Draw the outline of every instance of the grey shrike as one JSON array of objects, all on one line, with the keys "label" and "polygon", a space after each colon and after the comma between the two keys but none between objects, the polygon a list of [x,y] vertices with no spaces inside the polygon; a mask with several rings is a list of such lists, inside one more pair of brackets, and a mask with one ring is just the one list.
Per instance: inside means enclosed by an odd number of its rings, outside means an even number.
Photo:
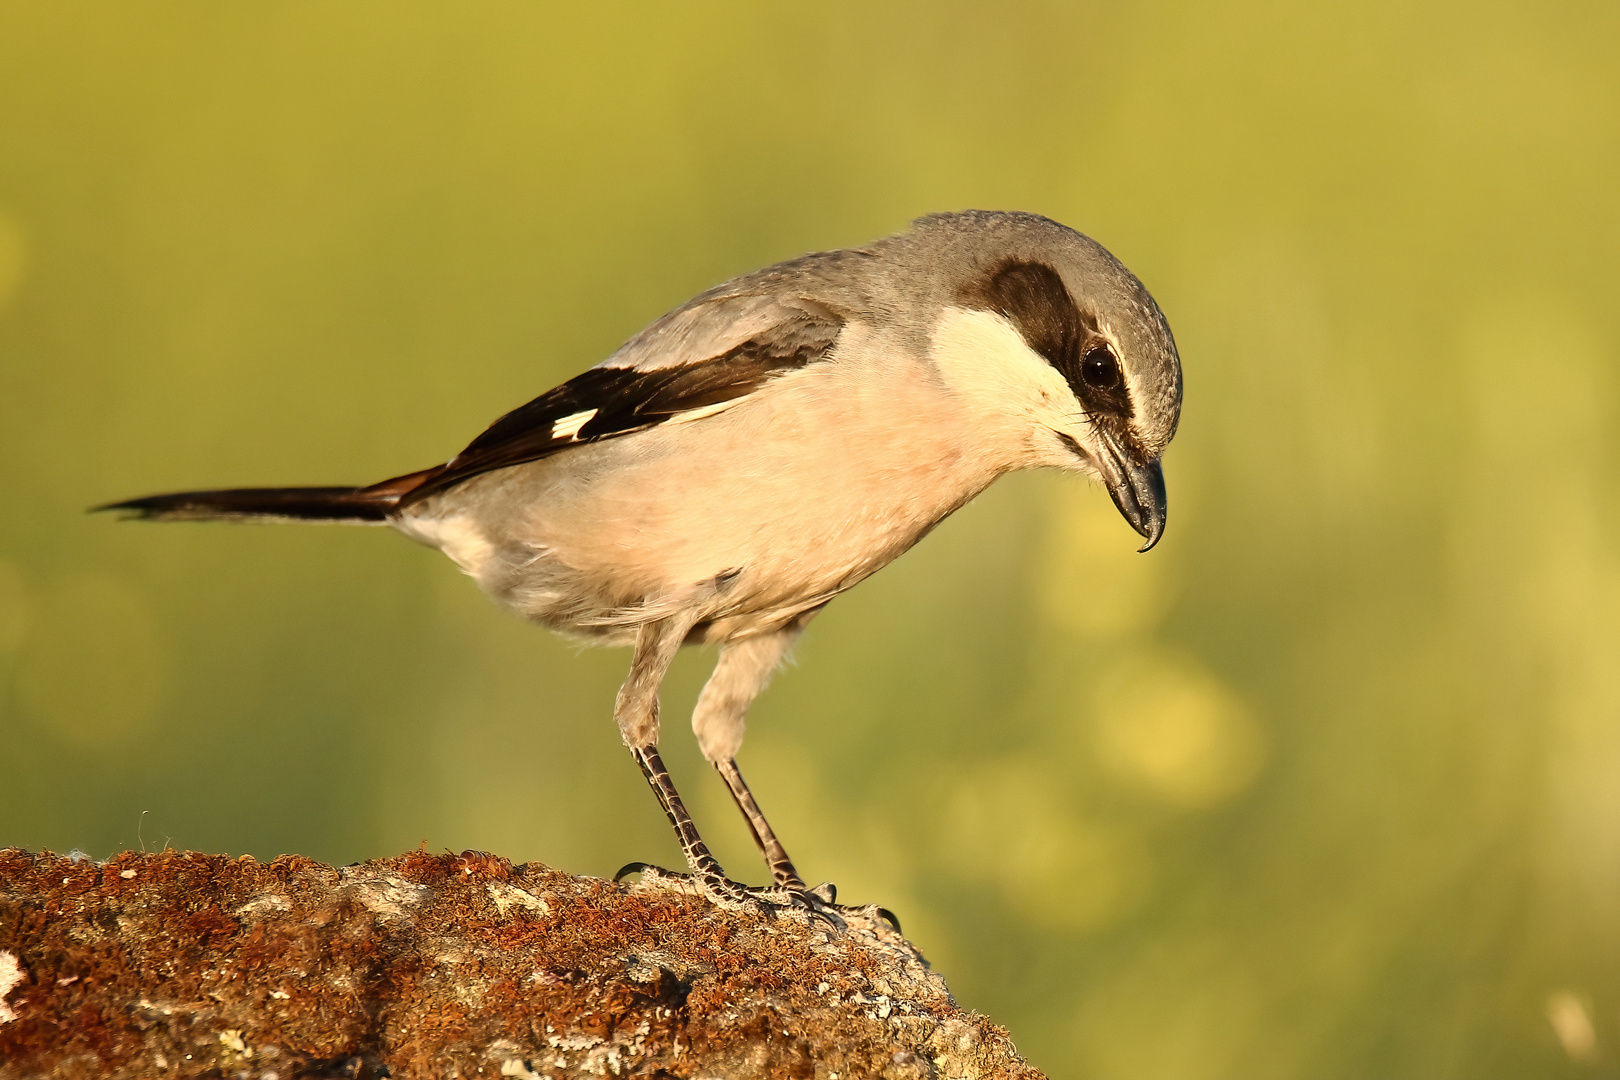
[{"label": "grey shrike", "polygon": [[[1162,534],[1167,506],[1159,458],[1176,430],[1182,394],[1179,358],[1166,320],[1144,286],[1100,245],[1059,223],[1028,213],[971,211],[923,217],[908,232],[859,247],[807,255],[741,276],[705,292],[651,324],[599,365],[503,416],[448,463],[367,486],[203,491],[147,497],[102,507],[149,519],[265,519],[385,524],[447,554],[494,599],[547,627],[603,643],[632,645],[635,654],[614,708],[619,731],[672,824],[697,883],[711,899],[810,905],[832,901],[830,888],[807,889],[737,769],[746,713],[809,620],[833,598],[893,560],[1005,472],[1050,465],[1098,479],[1150,549]],[[730,880],[705,846],[658,753],[660,683],[682,643],[718,643],[719,660],[696,705],[692,723],[703,753],[723,777],[769,865],[776,887],[751,891]]]}]

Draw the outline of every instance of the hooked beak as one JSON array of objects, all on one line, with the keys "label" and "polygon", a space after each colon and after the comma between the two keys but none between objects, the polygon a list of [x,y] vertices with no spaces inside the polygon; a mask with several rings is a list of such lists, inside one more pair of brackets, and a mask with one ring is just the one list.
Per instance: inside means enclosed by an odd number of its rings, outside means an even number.
[{"label": "hooked beak", "polygon": [[1155,458],[1140,464],[1109,435],[1104,433],[1102,439],[1104,453],[1092,456],[1103,475],[1105,483],[1117,508],[1134,529],[1147,540],[1138,552],[1146,552],[1156,545],[1163,533],[1166,521],[1167,502],[1165,485],[1159,459]]}]

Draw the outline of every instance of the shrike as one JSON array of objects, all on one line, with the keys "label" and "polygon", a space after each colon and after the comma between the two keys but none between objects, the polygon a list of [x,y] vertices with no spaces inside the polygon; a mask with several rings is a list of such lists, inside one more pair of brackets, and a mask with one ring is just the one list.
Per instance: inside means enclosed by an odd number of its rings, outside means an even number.
[{"label": "shrike", "polygon": [[[599,365],[503,416],[448,463],[362,487],[238,489],[160,495],[104,506],[150,520],[263,519],[385,524],[447,554],[495,600],[548,627],[601,643],[633,645],[634,657],[614,709],[620,733],[673,826],[698,885],[715,901],[761,900],[815,906],[831,894],[810,894],[735,764],[747,710],[811,618],[832,599],[893,560],[1005,472],[1038,467],[1074,470],[1100,481],[1150,549],[1163,532],[1167,505],[1159,458],[1176,430],[1183,390],[1178,355],[1166,320],[1145,287],[1100,245],[1059,223],[1028,213],[971,211],[922,217],[908,232],[859,247],[807,255],[733,279],[698,296],[650,325]],[[724,778],[774,876],[774,889],[750,890],[730,880],[706,847],[659,756],[659,687],[680,645],[717,642],[719,660],[697,703],[692,724],[704,755]]]}]

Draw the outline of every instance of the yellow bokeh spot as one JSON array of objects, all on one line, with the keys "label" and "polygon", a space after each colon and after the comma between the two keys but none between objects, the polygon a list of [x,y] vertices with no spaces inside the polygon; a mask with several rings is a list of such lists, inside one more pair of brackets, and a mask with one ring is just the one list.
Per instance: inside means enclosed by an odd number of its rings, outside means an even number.
[{"label": "yellow bokeh spot", "polygon": [[1139,554],[1140,540],[1100,489],[1065,492],[1054,514],[1034,582],[1039,608],[1051,624],[1093,640],[1139,633],[1157,624],[1169,600],[1166,560]]},{"label": "yellow bokeh spot", "polygon": [[1549,994],[1546,1003],[1546,1015],[1563,1049],[1572,1060],[1580,1064],[1595,1064],[1599,1057],[1599,1046],[1590,1003],[1586,995],[1566,988]]},{"label": "yellow bokeh spot", "polygon": [[169,654],[145,596],[122,580],[99,572],[74,575],[46,594],[21,646],[15,686],[22,708],[31,718],[71,743],[89,749],[120,743],[147,732],[167,693],[169,682]]},{"label": "yellow bokeh spot", "polygon": [[1155,653],[1139,656],[1121,665],[1097,694],[1094,731],[1098,757],[1111,772],[1178,807],[1203,808],[1217,804],[1245,788],[1258,773],[1266,757],[1265,735],[1248,708],[1226,687],[1188,658]]}]

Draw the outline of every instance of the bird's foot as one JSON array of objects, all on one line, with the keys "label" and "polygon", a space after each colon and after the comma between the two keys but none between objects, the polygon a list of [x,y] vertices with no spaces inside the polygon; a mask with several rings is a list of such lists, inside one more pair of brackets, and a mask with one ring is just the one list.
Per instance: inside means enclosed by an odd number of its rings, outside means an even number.
[{"label": "bird's foot", "polygon": [[693,887],[712,902],[725,907],[753,907],[771,915],[783,910],[801,910],[824,917],[832,912],[836,889],[830,883],[812,890],[799,883],[758,887],[735,881],[719,873],[687,873],[671,871],[645,862],[632,862],[620,869],[613,880],[620,881],[633,874],[641,874],[643,882],[678,881]]},{"label": "bird's foot", "polygon": [[759,887],[746,885],[723,876],[673,872],[644,862],[632,862],[620,869],[613,880],[620,881],[633,874],[641,874],[644,881],[674,880],[689,883],[714,903],[727,908],[749,907],[772,917],[782,912],[797,911],[834,929],[842,929],[846,925],[843,915],[849,913],[875,914],[890,924],[897,933],[901,930],[898,918],[886,908],[869,906],[853,907],[836,904],[837,888],[831,881],[812,887],[799,883]]}]

